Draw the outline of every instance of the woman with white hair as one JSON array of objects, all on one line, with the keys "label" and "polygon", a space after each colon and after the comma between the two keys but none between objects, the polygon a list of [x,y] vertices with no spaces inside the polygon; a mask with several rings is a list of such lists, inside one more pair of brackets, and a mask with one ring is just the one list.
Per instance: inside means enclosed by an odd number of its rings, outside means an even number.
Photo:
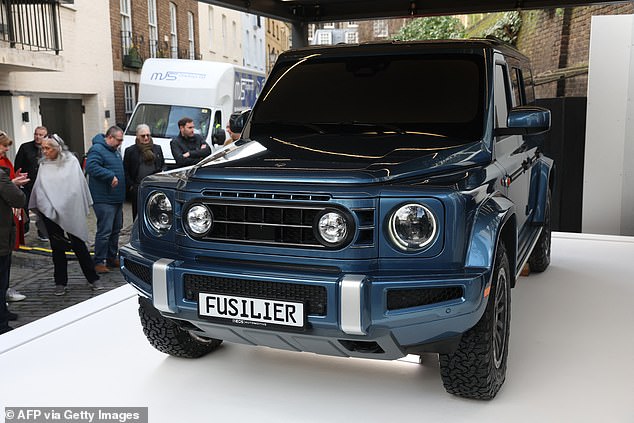
[{"label": "woman with white hair", "polygon": [[34,185],[29,204],[29,208],[36,209],[44,216],[43,220],[49,235],[53,258],[55,287],[54,294],[60,296],[66,294],[68,281],[66,252],[69,248],[73,250],[79,261],[81,269],[89,284],[93,290],[102,289],[86,244],[89,236],[86,218],[93,203],[89,189],[77,158],[68,151],[62,139],[55,134],[41,142],[43,158],[38,171],[38,176]]},{"label": "woman with white hair", "polygon": [[124,167],[126,179],[126,184],[132,205],[133,219],[137,217],[137,198],[138,188],[143,178],[149,175],[162,171],[165,165],[163,154],[160,146],[153,143],[149,126],[145,124],[141,124],[136,127],[136,137],[135,144],[127,148],[124,153]]}]

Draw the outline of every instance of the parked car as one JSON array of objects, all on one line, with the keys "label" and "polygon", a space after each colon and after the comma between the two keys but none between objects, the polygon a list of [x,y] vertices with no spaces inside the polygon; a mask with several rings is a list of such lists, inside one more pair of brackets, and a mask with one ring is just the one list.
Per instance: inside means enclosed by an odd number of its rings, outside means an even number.
[{"label": "parked car", "polygon": [[133,230],[131,241],[120,252],[123,276],[139,291],[140,317],[148,341],[161,352],[180,357],[198,357],[213,351],[224,341],[337,356],[393,360],[409,354],[438,353],[443,384],[448,392],[469,398],[492,399],[505,381],[510,330],[511,291],[527,261],[532,272],[544,271],[550,263],[550,216],[553,162],[541,154],[537,135],[550,129],[550,111],[535,106],[531,73],[527,58],[510,47],[493,40],[399,42],[300,49],[283,53],[279,58],[242,131],[242,138],[196,166],[147,177],[139,190],[139,203],[145,207]]}]

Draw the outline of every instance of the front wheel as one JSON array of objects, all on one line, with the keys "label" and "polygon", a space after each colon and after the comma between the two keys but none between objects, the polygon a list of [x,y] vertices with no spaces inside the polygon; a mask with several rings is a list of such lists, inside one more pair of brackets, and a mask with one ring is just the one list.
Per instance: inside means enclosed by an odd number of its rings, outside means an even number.
[{"label": "front wheel", "polygon": [[205,338],[195,335],[189,331],[182,328],[173,321],[161,315],[159,311],[153,307],[151,301],[143,297],[139,297],[139,314],[144,333],[152,346],[162,352],[174,356],[184,358],[198,358],[216,349],[223,341],[211,338]]},{"label": "front wheel", "polygon": [[447,392],[463,397],[475,399],[487,400],[495,397],[505,380],[510,330],[510,275],[508,259],[504,243],[500,240],[497,250],[490,292],[484,314],[475,326],[464,333],[456,351],[450,354],[440,354],[440,367],[443,384]]}]

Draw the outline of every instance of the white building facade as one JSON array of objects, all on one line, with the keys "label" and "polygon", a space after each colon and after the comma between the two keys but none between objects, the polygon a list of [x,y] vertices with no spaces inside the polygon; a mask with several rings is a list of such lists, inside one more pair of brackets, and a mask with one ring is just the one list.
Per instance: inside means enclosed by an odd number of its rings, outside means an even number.
[{"label": "white building facade", "polygon": [[[70,149],[79,155],[84,154],[90,146],[92,137],[115,123],[110,21],[103,16],[109,16],[109,2],[89,0],[75,0],[73,4],[52,3],[59,20],[61,48],[57,54],[53,51],[38,51],[31,46],[13,45],[8,38],[0,39],[0,94],[0,129],[5,130],[15,141],[9,157],[13,159],[19,145],[24,142],[32,140],[35,127],[43,125],[64,138]],[[24,8],[19,15],[38,14],[37,9]],[[33,8],[42,7],[51,1],[37,1]],[[41,28],[48,27],[51,23],[43,23]],[[13,16],[17,21],[21,16]]]}]

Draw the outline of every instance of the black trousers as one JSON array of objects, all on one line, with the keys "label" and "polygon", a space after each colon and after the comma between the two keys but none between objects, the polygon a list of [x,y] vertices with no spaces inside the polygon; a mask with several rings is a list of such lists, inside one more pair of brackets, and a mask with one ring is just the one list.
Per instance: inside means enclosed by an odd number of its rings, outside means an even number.
[{"label": "black trousers", "polygon": [[69,233],[66,239],[64,231],[61,227],[47,217],[42,215],[48,233],[52,251],[52,256],[54,267],[54,275],[55,285],[59,285],[66,286],[68,282],[67,263],[66,251],[70,248],[75,254],[78,259],[82,271],[88,282],[92,283],[100,279],[94,268],[94,264],[87,247],[84,241]]},{"label": "black trousers", "polygon": [[6,302],[6,292],[8,288],[9,282],[9,272],[11,261],[11,254],[0,256],[0,329],[6,329],[8,326],[8,310]]}]

